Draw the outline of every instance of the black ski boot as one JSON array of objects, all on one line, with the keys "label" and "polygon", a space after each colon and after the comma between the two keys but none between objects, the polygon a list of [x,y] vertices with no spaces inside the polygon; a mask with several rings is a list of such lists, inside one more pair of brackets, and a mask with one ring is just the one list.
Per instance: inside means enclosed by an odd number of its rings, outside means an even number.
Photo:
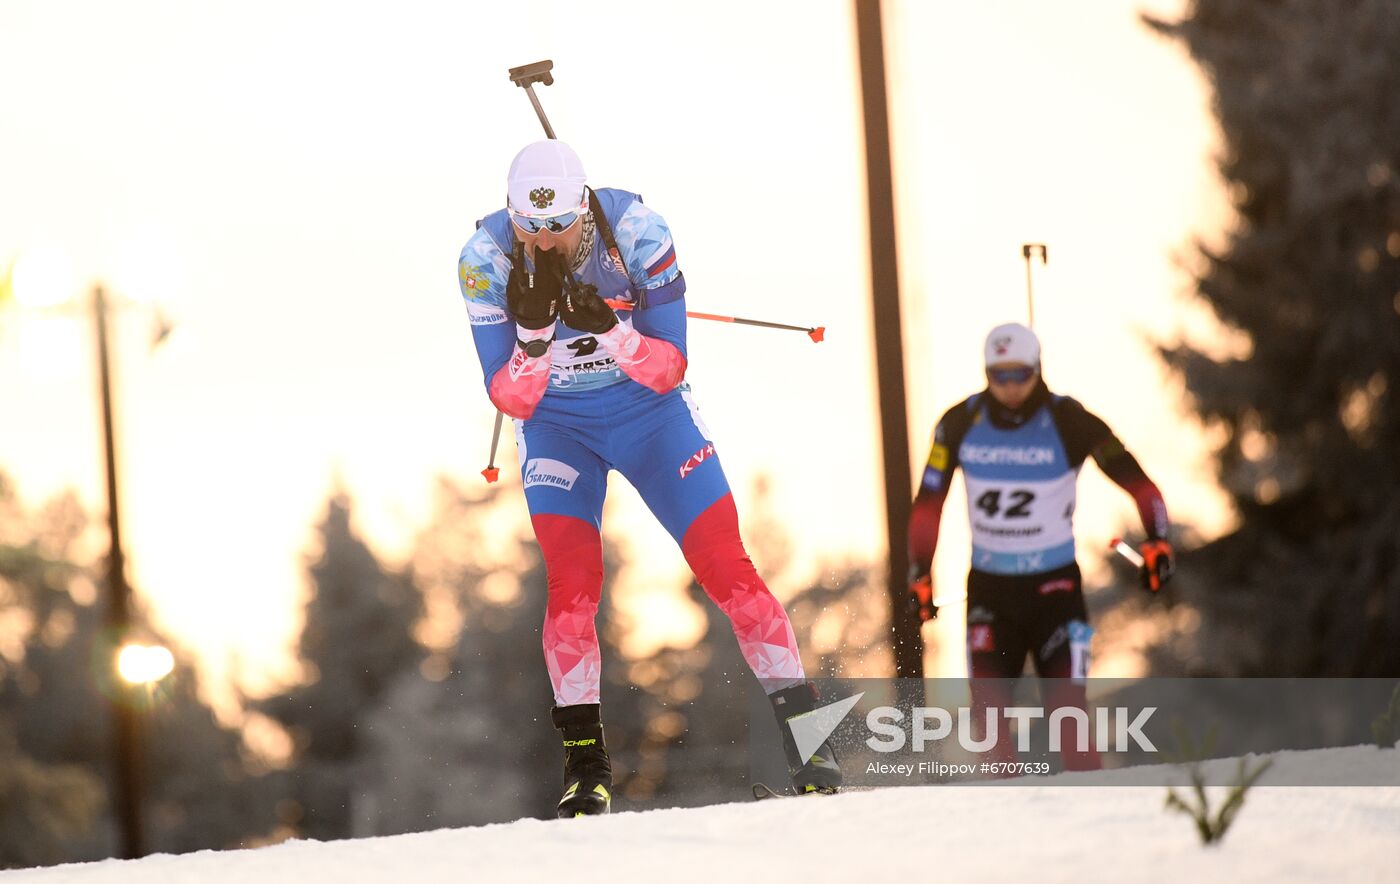
[{"label": "black ski boot", "polygon": [[553,707],[551,715],[554,726],[561,732],[565,752],[564,777],[565,790],[558,806],[558,817],[563,818],[609,813],[612,784],[611,764],[605,747],[600,715],[600,703]]},{"label": "black ski boot", "polygon": [[809,682],[792,686],[769,695],[777,718],[785,755],[797,794],[819,793],[830,794],[837,792],[842,783],[842,773],[829,739],[822,741],[804,763],[789,722],[813,711],[817,704],[816,686]]}]

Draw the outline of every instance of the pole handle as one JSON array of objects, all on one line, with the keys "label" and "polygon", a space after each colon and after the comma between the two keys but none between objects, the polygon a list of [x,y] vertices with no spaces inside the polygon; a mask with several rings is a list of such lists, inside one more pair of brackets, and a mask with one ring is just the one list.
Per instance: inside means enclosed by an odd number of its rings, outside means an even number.
[{"label": "pole handle", "polygon": [[538,62],[532,63],[509,69],[509,78],[518,86],[529,88],[534,82],[539,82],[546,86],[553,84],[552,72],[552,60],[543,60]]},{"label": "pole handle", "polygon": [[509,69],[509,77],[515,84],[524,88],[529,99],[544,129],[546,137],[554,141],[557,137],[533,88],[533,84],[537,82],[547,86],[553,84],[552,70],[552,60],[541,61]]}]

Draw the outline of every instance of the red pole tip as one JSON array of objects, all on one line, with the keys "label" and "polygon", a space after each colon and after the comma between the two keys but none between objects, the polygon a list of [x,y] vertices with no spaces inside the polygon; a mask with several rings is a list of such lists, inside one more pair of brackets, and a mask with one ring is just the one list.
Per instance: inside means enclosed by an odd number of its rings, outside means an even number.
[{"label": "red pole tip", "polygon": [[1115,537],[1109,542],[1109,549],[1112,550],[1116,548],[1118,544],[1122,542],[1121,538]]},{"label": "red pole tip", "polygon": [[825,327],[815,327],[807,332],[812,341],[816,343],[824,341]]},{"label": "red pole tip", "polygon": [[481,472],[487,483],[494,483],[498,481],[499,475],[499,468],[495,467],[489,467],[482,470]]}]

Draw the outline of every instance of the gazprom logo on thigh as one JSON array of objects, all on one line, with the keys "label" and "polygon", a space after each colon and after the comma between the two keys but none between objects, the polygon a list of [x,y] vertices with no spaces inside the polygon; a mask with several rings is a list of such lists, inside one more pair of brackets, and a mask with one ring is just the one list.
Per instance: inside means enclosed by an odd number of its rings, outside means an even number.
[{"label": "gazprom logo on thigh", "polygon": [[562,462],[547,458],[535,458],[527,462],[524,474],[524,489],[539,485],[554,487],[567,491],[571,490],[579,474],[577,470]]}]

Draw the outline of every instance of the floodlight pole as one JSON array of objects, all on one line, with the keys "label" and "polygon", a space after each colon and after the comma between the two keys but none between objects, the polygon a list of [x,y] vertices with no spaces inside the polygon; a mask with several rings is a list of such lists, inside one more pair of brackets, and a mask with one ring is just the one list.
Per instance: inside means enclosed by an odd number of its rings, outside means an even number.
[{"label": "floodlight pole", "polygon": [[107,561],[107,639],[112,678],[110,707],[113,720],[114,808],[118,820],[123,858],[132,859],[144,856],[145,848],[140,803],[139,755],[140,749],[137,714],[132,702],[132,691],[116,670],[116,655],[130,633],[130,589],[126,581],[120,529],[118,483],[116,466],[107,297],[101,286],[96,286],[92,296],[92,308],[96,332],[110,545]]},{"label": "floodlight pole", "polygon": [[882,444],[883,475],[888,544],[886,581],[889,595],[895,675],[902,679],[923,679],[923,648],[919,617],[907,609],[908,531],[912,491],[898,278],[889,127],[880,0],[854,0],[855,6],[865,136],[873,322]]}]

